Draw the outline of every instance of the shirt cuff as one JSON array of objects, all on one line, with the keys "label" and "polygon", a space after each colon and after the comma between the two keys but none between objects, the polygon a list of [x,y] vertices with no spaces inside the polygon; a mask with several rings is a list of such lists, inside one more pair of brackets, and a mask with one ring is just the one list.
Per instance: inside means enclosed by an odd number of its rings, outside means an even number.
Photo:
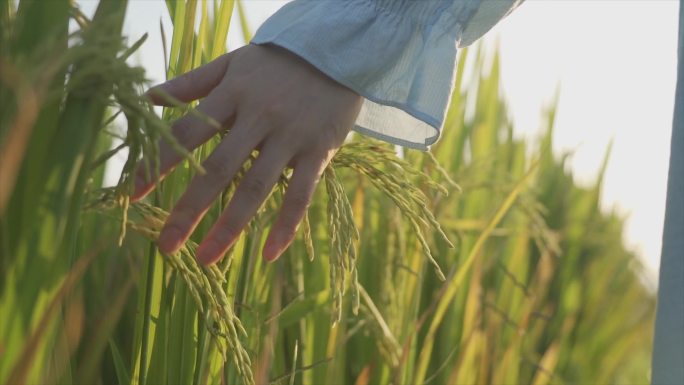
[{"label": "shirt cuff", "polygon": [[354,128],[358,132],[400,145],[425,150],[438,139],[447,108],[453,85],[456,52],[464,27],[478,8],[480,0],[448,1],[352,0],[315,1],[297,0],[287,4],[261,26],[252,40],[253,44],[275,44],[298,55],[338,82],[350,88],[365,98]]}]

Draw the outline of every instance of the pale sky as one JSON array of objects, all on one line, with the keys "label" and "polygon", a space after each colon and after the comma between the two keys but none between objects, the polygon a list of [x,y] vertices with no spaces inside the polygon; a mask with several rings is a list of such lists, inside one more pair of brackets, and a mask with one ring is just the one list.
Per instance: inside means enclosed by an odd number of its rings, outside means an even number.
[{"label": "pale sky", "polygon": [[[538,131],[542,111],[559,88],[560,98],[554,140],[558,151],[574,150],[570,165],[580,183],[590,183],[594,180],[609,141],[614,142],[602,197],[604,208],[617,210],[627,216],[626,241],[643,259],[647,268],[647,278],[653,285],[657,280],[666,193],[666,185],[675,83],[678,6],[677,0],[528,0],[482,39],[488,49],[499,45],[502,62],[502,85],[518,135],[534,138]],[[171,30],[169,18],[162,0],[131,0],[125,28],[132,41],[147,31],[151,35],[140,52],[139,59],[153,81],[161,81],[164,75],[159,23],[161,18],[167,32]],[[247,0],[245,8],[253,30],[287,1],[277,0]],[[238,21],[234,18],[228,43],[231,50],[241,45]],[[80,0],[84,11],[90,13],[96,1]]]},{"label": "pale sky", "polygon": [[627,216],[626,243],[643,257],[652,281],[657,281],[664,214],[676,75],[678,0],[585,1],[581,0],[554,1],[528,0],[487,35],[484,42],[493,45],[498,39],[501,52],[503,87],[518,130],[521,134],[535,132],[539,124],[540,107],[551,99],[558,85],[560,89],[560,100],[554,141],[559,150],[576,150],[570,164],[580,182],[593,182],[609,141],[614,141],[602,195],[603,208],[614,208]]}]

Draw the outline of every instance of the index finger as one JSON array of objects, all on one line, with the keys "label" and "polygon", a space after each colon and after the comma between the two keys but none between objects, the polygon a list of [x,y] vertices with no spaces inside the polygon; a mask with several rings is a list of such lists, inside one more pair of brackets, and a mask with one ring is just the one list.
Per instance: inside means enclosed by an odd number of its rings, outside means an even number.
[{"label": "index finger", "polygon": [[[190,152],[198,147],[219,132],[216,126],[205,119],[201,119],[193,114],[189,113],[172,124],[172,134],[180,144]],[[197,106],[196,111],[222,124],[228,122],[233,115],[235,109],[232,103],[227,100],[224,92],[213,92]],[[155,188],[155,170],[148,169],[153,163],[144,157],[139,163],[136,175],[135,190],[131,197],[131,201],[138,201]],[[161,140],[159,144],[159,180],[163,179],[183,158],[167,141]]]}]

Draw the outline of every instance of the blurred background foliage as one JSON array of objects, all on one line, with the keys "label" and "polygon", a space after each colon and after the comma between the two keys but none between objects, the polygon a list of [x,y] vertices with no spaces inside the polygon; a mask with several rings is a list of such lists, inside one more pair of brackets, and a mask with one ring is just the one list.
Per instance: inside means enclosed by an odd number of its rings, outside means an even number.
[{"label": "blurred background foliage", "polygon": [[[188,110],[182,107],[165,109],[160,119],[139,95],[145,86],[144,71],[126,61],[145,39],[127,43],[121,31],[127,1],[101,1],[91,21],[68,0],[3,2],[0,14],[0,383],[82,383],[159,384],[163,383],[444,384],[513,384],[648,383],[655,297],[640,281],[641,267],[638,258],[623,245],[623,218],[599,208],[603,163],[592,186],[578,186],[564,164],[570,155],[552,152],[555,103],[545,110],[546,123],[537,141],[517,139],[499,88],[499,57],[485,63],[483,52],[460,52],[455,89],[441,140],[427,153],[397,149],[355,134],[338,154],[319,189],[297,241],[275,264],[263,264],[259,251],[282,196],[283,181],[226,258],[211,270],[192,264],[192,241],[185,256],[161,256],[149,240],[195,170],[188,162],[172,174],[146,204],[128,207],[129,177],[141,151],[155,152],[155,142],[168,134],[168,123]],[[232,12],[239,12],[246,42],[250,33],[239,1],[166,0],[174,31],[162,31],[169,46],[169,79],[224,54]],[[128,155],[118,187],[101,191],[106,161],[121,150]],[[199,241],[230,196],[231,186],[210,211],[192,238]],[[432,212],[454,247],[449,247],[423,210]],[[200,163],[217,143],[215,139],[192,154]],[[426,245],[446,276],[441,281],[426,256]],[[435,188],[435,181],[447,188],[447,196]],[[241,324],[246,334],[232,334]],[[383,189],[393,183],[405,189]]]}]

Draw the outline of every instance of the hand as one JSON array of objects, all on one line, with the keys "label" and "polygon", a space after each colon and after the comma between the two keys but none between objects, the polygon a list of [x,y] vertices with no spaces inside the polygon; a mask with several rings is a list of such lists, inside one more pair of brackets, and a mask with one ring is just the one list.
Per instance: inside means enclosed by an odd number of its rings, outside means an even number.
[{"label": "hand", "polygon": [[[195,176],[171,212],[159,236],[158,246],[163,253],[175,253],[189,237],[214,200],[229,184],[253,150],[258,149],[259,155],[236,189],[226,209],[199,246],[196,257],[204,264],[214,263],[228,250],[268,196],[283,170],[289,165],[294,169],[279,215],[269,234],[262,253],[267,261],[275,260],[290,244],[309,205],[316,186],[324,170],[352,127],[361,107],[362,99],[358,94],[334,81],[299,57],[279,47],[248,45],[221,57],[199,68],[153,88],[147,94],[156,105],[165,105],[162,91],[183,102],[204,98],[197,107],[198,111],[211,117],[230,130],[203,165],[207,174]],[[173,123],[172,131],[178,142],[190,151],[219,133],[215,126],[189,114]],[[183,158],[163,140],[160,144],[160,177],[167,175]],[[132,201],[140,200],[154,188],[155,184],[145,178],[144,168],[140,166]]]}]

